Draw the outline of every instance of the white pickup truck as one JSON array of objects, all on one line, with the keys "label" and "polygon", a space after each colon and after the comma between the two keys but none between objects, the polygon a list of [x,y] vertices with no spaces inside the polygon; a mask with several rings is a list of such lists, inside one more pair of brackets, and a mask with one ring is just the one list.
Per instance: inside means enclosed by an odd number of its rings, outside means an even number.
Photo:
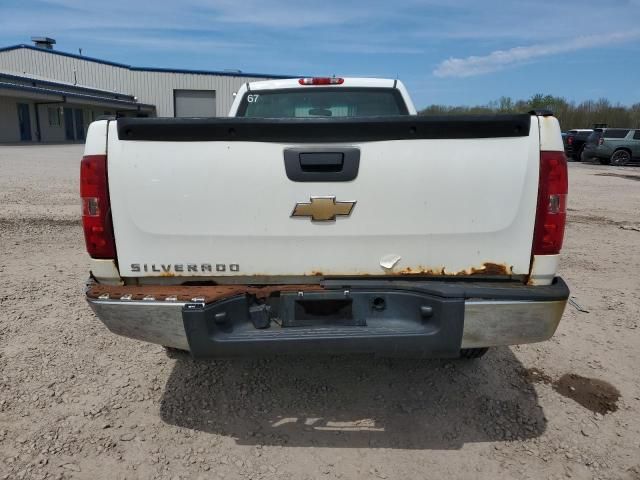
[{"label": "white pickup truck", "polygon": [[567,166],[558,121],[547,111],[491,116],[418,116],[402,82],[395,80],[333,77],[266,81],[246,84],[238,92],[228,118],[125,118],[95,121],[89,128],[81,171],[82,219],[92,269],[85,296],[97,316],[114,333],[191,352],[194,357],[315,352],[371,352],[379,354],[474,358],[483,355],[488,347],[544,341],[554,335],[570,292],[556,272],[564,234],[567,187]]}]

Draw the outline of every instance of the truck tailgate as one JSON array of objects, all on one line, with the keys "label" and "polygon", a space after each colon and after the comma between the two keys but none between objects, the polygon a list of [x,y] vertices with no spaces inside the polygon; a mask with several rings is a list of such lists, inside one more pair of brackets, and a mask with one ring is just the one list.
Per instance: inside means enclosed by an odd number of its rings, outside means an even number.
[{"label": "truck tailgate", "polygon": [[[245,129],[233,127],[235,119],[219,119],[214,125],[195,121],[190,133],[171,135],[171,119],[142,124],[146,130],[137,136],[135,120],[126,128],[110,121],[108,137],[108,179],[119,267],[122,277],[300,276],[377,275],[403,274],[516,276],[529,274],[539,174],[539,137],[537,116],[527,117],[525,131],[505,134],[503,128],[491,133],[489,118],[455,136],[455,129],[437,127],[436,120],[410,119],[378,125],[362,125],[360,136],[327,135],[307,122],[307,137],[298,125],[287,142],[286,131],[271,135],[276,127]],[[294,181],[287,176],[283,152],[291,148],[320,152],[360,151],[356,178],[346,181]],[[302,213],[312,197],[335,197],[336,202],[355,202],[349,215],[338,215],[334,221],[313,221],[309,216],[291,217],[297,204]],[[354,132],[352,121],[344,131]]]}]

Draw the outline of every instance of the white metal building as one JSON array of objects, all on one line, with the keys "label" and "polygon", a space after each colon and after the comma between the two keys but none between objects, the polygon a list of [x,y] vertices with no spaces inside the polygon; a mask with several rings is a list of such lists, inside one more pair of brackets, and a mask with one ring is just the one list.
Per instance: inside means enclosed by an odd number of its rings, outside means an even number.
[{"label": "white metal building", "polygon": [[33,38],[37,46],[21,44],[0,49],[0,143],[13,142],[79,142],[84,141],[87,125],[100,115],[177,116],[226,116],[233,100],[233,94],[243,83],[261,79],[282,78],[286,76],[219,71],[184,70],[136,67],[54,50],[55,40],[44,37]]}]

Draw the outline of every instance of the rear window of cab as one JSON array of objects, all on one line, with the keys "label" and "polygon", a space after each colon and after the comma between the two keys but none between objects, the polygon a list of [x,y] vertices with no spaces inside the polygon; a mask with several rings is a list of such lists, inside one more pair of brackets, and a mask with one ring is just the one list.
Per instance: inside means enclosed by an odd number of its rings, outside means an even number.
[{"label": "rear window of cab", "polygon": [[331,87],[327,88],[309,87],[311,88],[254,91],[250,91],[245,94],[238,109],[237,116],[252,118],[339,118],[408,115],[408,110],[399,91],[393,88],[357,88]]}]

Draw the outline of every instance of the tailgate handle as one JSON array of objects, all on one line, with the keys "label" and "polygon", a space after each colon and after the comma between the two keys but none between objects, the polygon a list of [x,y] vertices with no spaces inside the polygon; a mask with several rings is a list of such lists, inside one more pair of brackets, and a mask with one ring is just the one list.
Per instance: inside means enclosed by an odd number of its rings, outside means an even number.
[{"label": "tailgate handle", "polygon": [[358,173],[360,156],[360,149],[353,147],[317,147],[313,148],[288,148],[284,150],[284,159],[286,175],[291,181],[306,182],[333,182],[350,181],[356,178]]},{"label": "tailgate handle", "polygon": [[300,153],[299,158],[301,169],[305,172],[337,172],[343,170],[344,160],[344,153],[340,152],[308,152],[304,153]]}]

